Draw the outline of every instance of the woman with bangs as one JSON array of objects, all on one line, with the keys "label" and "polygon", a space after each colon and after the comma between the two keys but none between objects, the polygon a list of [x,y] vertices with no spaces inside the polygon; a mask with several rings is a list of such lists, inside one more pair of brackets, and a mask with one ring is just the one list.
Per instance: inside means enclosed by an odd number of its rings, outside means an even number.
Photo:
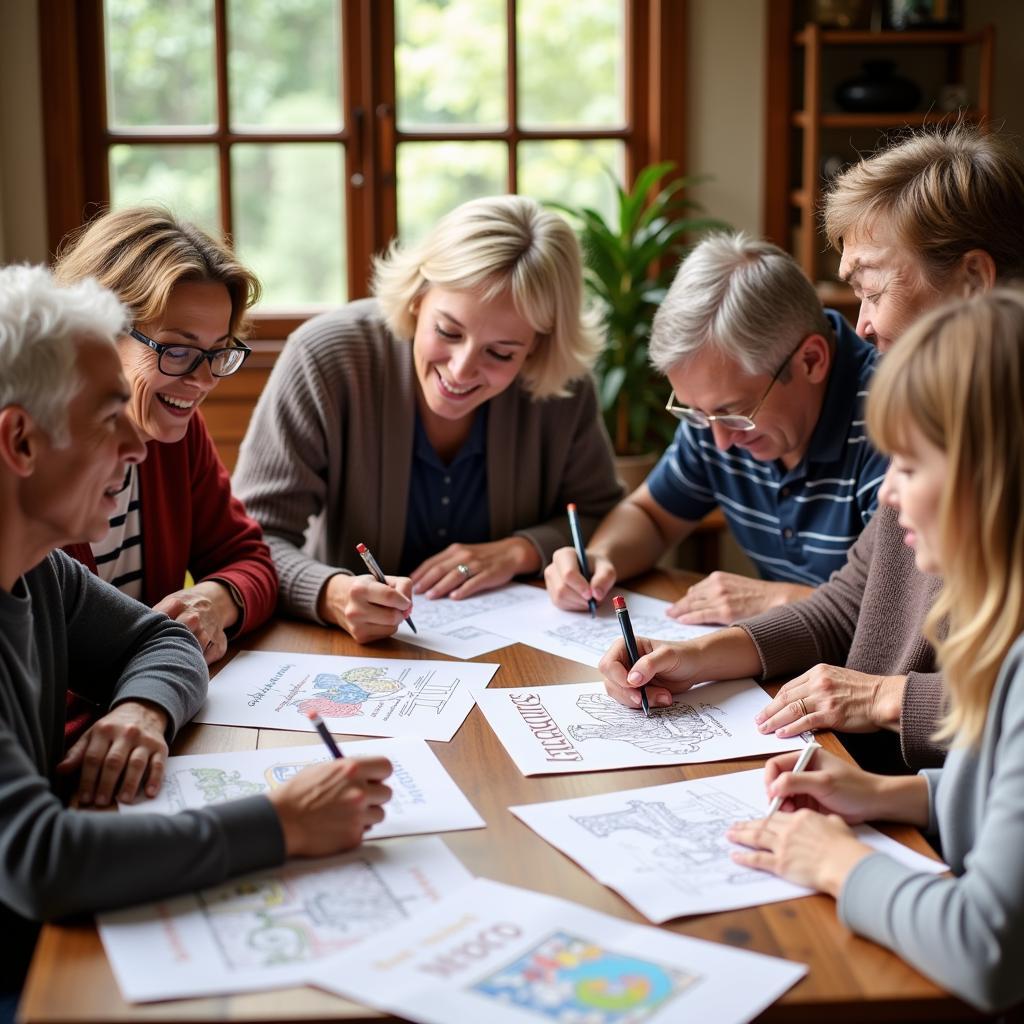
[{"label": "woman with bangs", "polygon": [[[770,818],[733,826],[729,838],[751,849],[734,854],[736,861],[834,895],[841,920],[855,931],[894,950],[927,975],[983,1011],[1001,1010],[1024,999],[1024,856],[1024,542],[1024,293],[1002,289],[934,312],[908,331],[876,375],[868,401],[868,427],[875,441],[893,460],[879,497],[893,509],[920,572],[940,575],[945,583],[926,620],[926,632],[938,652],[947,707],[936,738],[952,746],[943,767],[906,777],[872,775],[820,750],[806,772],[794,774],[795,754],[770,760],[765,773],[768,794],[783,797],[782,809]],[[857,822],[904,821],[936,833],[953,878],[919,873],[858,842],[849,827]]]},{"label": "woman with bangs", "polygon": [[[410,611],[413,593],[461,599],[542,570],[554,550],[571,542],[564,506],[575,501],[587,536],[622,495],[589,372],[602,344],[597,329],[582,312],[582,267],[577,241],[566,221],[526,197],[511,195],[472,200],[451,211],[418,245],[395,245],[375,263],[373,297],[311,319],[290,338],[258,403],[243,444],[235,477],[235,488],[267,536],[281,579],[280,605],[290,614],[341,627],[362,643],[391,635]],[[364,542],[389,576],[387,585],[366,574],[355,546]]]},{"label": "woman with bangs", "polygon": [[[161,207],[144,206],[103,213],[64,241],[54,268],[55,279],[65,285],[91,277],[116,294],[131,317],[117,346],[130,391],[128,415],[146,445],[146,460],[130,467],[122,488],[111,496],[111,530],[101,543],[71,545],[67,551],[117,588],[185,624],[199,641],[209,664],[226,654],[228,640],[259,627],[273,614],[277,595],[277,574],[259,527],[232,493],[229,477],[201,415],[200,405],[222,378],[239,370],[250,351],[242,342],[247,310],[259,299],[260,283],[227,246]],[[186,574],[196,582],[186,589]]]}]

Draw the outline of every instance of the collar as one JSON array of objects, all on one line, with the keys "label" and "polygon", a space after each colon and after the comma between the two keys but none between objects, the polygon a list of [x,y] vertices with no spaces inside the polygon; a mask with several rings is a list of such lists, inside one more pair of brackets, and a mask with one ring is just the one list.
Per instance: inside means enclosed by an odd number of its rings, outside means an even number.
[{"label": "collar", "polygon": [[486,431],[489,403],[485,402],[477,410],[474,416],[470,432],[463,444],[450,464],[445,465],[428,438],[418,408],[415,414],[415,421],[413,451],[414,458],[421,460],[431,467],[444,472],[449,472],[461,463],[475,457],[484,455],[486,447]]}]

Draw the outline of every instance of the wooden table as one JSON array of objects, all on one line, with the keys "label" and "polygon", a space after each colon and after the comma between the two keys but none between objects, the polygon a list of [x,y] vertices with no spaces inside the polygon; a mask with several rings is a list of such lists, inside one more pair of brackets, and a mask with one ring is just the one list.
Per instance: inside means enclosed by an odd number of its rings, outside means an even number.
[{"label": "wooden table", "polygon": [[[688,918],[663,926],[679,933],[808,963],[810,974],[758,1019],[765,1021],[939,1021],[983,1019],[890,953],[849,933],[837,920],[833,899],[821,895],[759,907]],[[430,743],[433,750],[485,820],[488,828],[443,834],[444,841],[472,873],[566,898],[629,920],[644,921],[624,900],[596,881],[508,812],[509,805],[567,798],[745,770],[762,762],[756,759],[700,765],[527,778],[521,775],[476,707],[450,743]],[[125,1004],[120,995],[92,921],[46,926],[41,936],[18,1015],[23,1024],[69,1024],[73,1022],[354,1021],[380,1019],[374,1012],[311,988],[230,997],[187,1000],[140,1006]],[[475,659],[502,665],[490,686],[494,688],[595,680],[596,670],[518,644]],[[175,753],[197,753],[321,742],[314,734],[195,725],[185,728],[175,745]],[[245,648],[331,654],[367,653],[342,633],[291,621],[277,622],[244,641]],[[676,597],[695,576],[661,572],[646,579],[635,589],[663,598]],[[443,656],[390,640],[370,649],[377,656],[436,659]],[[916,830],[896,826],[885,831],[921,852],[930,850]],[[843,751],[831,734],[820,737],[827,749]]]}]

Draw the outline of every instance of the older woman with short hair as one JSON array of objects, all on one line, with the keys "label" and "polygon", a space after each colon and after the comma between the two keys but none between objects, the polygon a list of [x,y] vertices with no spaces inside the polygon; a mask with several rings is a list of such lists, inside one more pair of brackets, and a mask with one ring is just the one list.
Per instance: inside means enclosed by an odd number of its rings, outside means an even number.
[{"label": "older woman with short hair", "polygon": [[[850,550],[846,564],[805,601],[769,611],[693,643],[661,646],[628,676],[618,647],[608,652],[603,663],[610,691],[629,704],[639,700],[635,688],[658,674],[657,687],[677,691],[704,679],[752,675],[764,678],[791,677],[757,718],[762,731],[789,737],[809,729],[837,729],[857,759],[867,768],[894,771],[940,764],[946,751],[932,739],[943,712],[943,692],[934,649],[922,633],[924,621],[941,587],[939,577],[919,571],[892,508],[881,508]],[[829,237],[842,254],[841,270],[862,302],[858,330],[887,349],[916,318],[945,298],[966,297],[1024,276],[1024,159],[1007,140],[963,125],[946,132],[919,132],[841,174],[826,199],[825,222]]]},{"label": "older woman with short hair", "polygon": [[[226,245],[160,207],[136,207],[102,214],[66,240],[53,271],[63,285],[92,277],[116,294],[128,309],[132,321],[117,346],[130,388],[129,415],[146,444],[146,461],[131,467],[119,493],[110,531],[102,541],[68,547],[70,553],[117,588],[184,623],[193,632],[211,663],[225,655],[228,639],[259,627],[273,612],[277,594],[277,575],[259,528],[232,493],[229,478],[200,413],[200,405],[222,378],[238,370],[250,351],[241,341],[247,309],[259,298],[259,282]],[[185,589],[188,572],[196,583]]]},{"label": "older woman with short hair", "polygon": [[[468,597],[521,575],[537,575],[555,549],[569,541],[565,505],[575,501],[587,534],[621,495],[589,372],[602,341],[583,313],[581,259],[575,236],[562,218],[523,196],[475,199],[451,211],[418,245],[396,245],[375,264],[374,297],[309,320],[291,337],[257,406],[241,450],[235,487],[265,531],[281,578],[283,609],[311,620],[339,625],[361,642],[389,636],[409,612],[413,590],[432,596]],[[365,542],[395,585],[386,585],[365,574],[355,548]]]}]

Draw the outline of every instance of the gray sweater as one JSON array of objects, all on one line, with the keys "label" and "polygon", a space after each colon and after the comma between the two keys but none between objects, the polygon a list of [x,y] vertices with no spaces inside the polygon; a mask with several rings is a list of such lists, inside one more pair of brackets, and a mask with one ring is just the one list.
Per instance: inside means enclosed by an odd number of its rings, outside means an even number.
[{"label": "gray sweater", "polygon": [[1005,1008],[1024,999],[1024,769],[1024,639],[1016,641],[1002,667],[992,695],[983,736],[977,748],[952,747],[943,768],[921,771],[928,782],[930,827],[938,836],[954,878],[918,874],[883,854],[872,854],[860,862],[849,875],[840,894],[838,909],[841,919],[852,929],[893,950],[938,983],[985,1011]]},{"label": "gray sweater", "polygon": [[[340,572],[365,572],[354,546],[366,543],[386,573],[399,564],[405,533],[415,422],[416,388],[411,342],[395,339],[383,322],[375,300],[361,300],[309,320],[290,337],[259,400],[240,451],[232,488],[264,530],[280,576],[279,604],[285,611],[317,621],[317,599],[328,578]],[[545,565],[556,548],[572,543],[564,506],[574,500],[587,537],[621,497],[608,438],[601,422],[592,380],[574,381],[570,397],[535,401],[516,382],[490,401],[485,448],[491,539],[520,535],[533,542]]]},{"label": "gray sweater", "polygon": [[[941,578],[919,572],[893,509],[883,505],[849,551],[846,564],[803,601],[769,611],[739,624],[752,638],[761,658],[764,678],[797,675],[820,663],[847,667],[860,673],[908,676],[901,711],[900,736],[902,759],[913,769],[941,765],[945,752],[930,740],[943,711],[941,674],[937,669],[934,649],[922,634],[923,622],[941,587]],[[883,733],[864,739],[855,754],[866,769],[881,770],[885,742],[891,734]]]},{"label": "gray sweater", "polygon": [[24,919],[38,920],[126,905],[213,885],[242,872],[278,864],[284,860],[284,841],[275,811],[265,796],[174,815],[123,815],[66,809],[55,792],[54,765],[63,757],[65,698],[70,681],[77,693],[107,707],[135,698],[157,703],[169,716],[168,740],[204,701],[209,676],[197,643],[184,627],[121,594],[61,551],[55,551],[18,581],[12,593],[0,590],[0,904],[0,927],[5,935],[24,928]]}]

